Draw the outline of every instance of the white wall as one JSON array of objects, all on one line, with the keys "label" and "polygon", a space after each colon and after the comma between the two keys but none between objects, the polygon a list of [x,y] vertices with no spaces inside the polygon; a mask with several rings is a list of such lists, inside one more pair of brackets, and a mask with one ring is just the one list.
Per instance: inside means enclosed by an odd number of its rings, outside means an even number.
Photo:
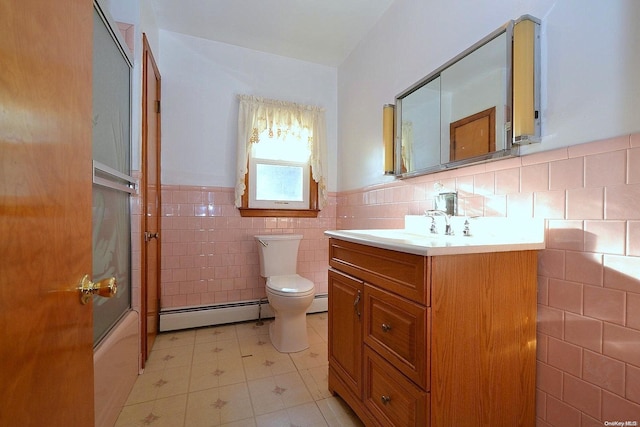
[{"label": "white wall", "polygon": [[379,22],[338,69],[339,150],[338,191],[349,190],[390,181],[394,178],[383,176],[381,130],[382,105],[394,102],[395,96],[509,20],[528,13],[542,20],[542,143],[524,148],[524,154],[640,131],[640,25],[640,1],[636,0],[463,0],[396,0]]},{"label": "white wall", "polygon": [[328,154],[328,190],[334,192],[336,188],[337,118],[337,69],[180,34],[161,30],[159,38],[162,49],[159,65],[162,76],[162,181],[164,185],[186,185],[231,187],[235,185],[238,94],[246,94],[318,106],[326,108]]}]

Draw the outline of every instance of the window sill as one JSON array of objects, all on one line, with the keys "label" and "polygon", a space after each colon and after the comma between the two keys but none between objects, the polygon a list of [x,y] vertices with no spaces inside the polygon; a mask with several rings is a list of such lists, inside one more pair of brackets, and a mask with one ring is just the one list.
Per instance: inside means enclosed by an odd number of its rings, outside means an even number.
[{"label": "window sill", "polygon": [[268,209],[246,208],[238,208],[242,217],[288,217],[311,218],[317,218],[319,210],[309,209]]}]

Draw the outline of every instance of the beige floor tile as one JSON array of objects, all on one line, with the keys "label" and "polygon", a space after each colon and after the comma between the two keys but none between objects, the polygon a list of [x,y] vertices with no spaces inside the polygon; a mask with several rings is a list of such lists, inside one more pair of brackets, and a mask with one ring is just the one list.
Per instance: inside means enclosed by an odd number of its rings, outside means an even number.
[{"label": "beige floor tile", "polygon": [[242,356],[247,356],[259,353],[270,350],[276,351],[271,342],[268,333],[266,334],[262,334],[248,335],[239,337],[239,341],[240,349]]},{"label": "beige floor tile", "polygon": [[254,322],[164,333],[158,336],[143,374],[139,376],[115,427],[161,426],[181,427],[222,426],[236,427],[275,426],[363,426],[352,411],[339,397],[332,396],[328,389],[327,312],[307,316],[307,325],[310,347],[302,352],[286,354],[278,352],[269,341],[268,329],[273,319],[266,319],[261,327]]},{"label": "beige floor tile", "polygon": [[255,321],[236,324],[235,326],[238,339],[241,339],[248,336],[263,335],[268,335],[269,326],[274,319],[264,319],[262,325],[258,325]]},{"label": "beige floor tile", "polygon": [[218,360],[208,363],[193,365],[191,371],[191,375],[189,387],[190,392],[245,382],[246,379],[242,361],[239,357]]},{"label": "beige floor tile", "polygon": [[325,330],[327,330],[328,326],[328,316],[326,312],[322,313],[318,313],[312,314],[307,316],[307,325],[312,327],[318,332]]},{"label": "beige floor tile", "polygon": [[333,396],[316,402],[318,406],[329,426],[334,427],[346,427],[350,426],[357,427],[363,427],[364,425],[355,414],[342,399]]},{"label": "beige floor tile", "polygon": [[314,402],[287,409],[290,419],[292,425],[314,427],[326,427],[327,424],[321,412],[318,407]]},{"label": "beige floor tile", "polygon": [[299,373],[295,372],[251,381],[248,382],[249,389],[255,414],[260,415],[314,401],[307,389]]},{"label": "beige floor tile", "polygon": [[291,353],[290,355],[298,370],[302,370],[320,366],[324,366],[328,364],[328,351],[327,344],[324,342],[311,345],[308,349],[297,353]]},{"label": "beige floor tile", "polygon": [[187,393],[191,366],[183,367],[171,368],[160,371],[146,372],[138,377],[130,394],[126,403],[127,405],[149,401],[179,394]]},{"label": "beige floor tile", "polygon": [[189,427],[208,427],[221,425],[227,423],[234,422],[254,417],[249,393],[246,382],[232,385],[220,387],[189,393],[186,412],[186,420],[185,425]]},{"label": "beige floor tile", "polygon": [[185,367],[181,367],[165,369],[161,378],[158,382],[154,384],[158,388],[157,398],[161,398],[185,393],[188,391],[189,379],[191,368],[192,367],[189,366]]},{"label": "beige floor tile", "polygon": [[311,427],[326,427],[327,424],[322,414],[315,403],[309,403],[262,415],[256,417],[256,421],[257,427],[277,427],[288,426]]},{"label": "beige floor tile", "polygon": [[222,427],[256,427],[256,423],[255,418],[250,418],[242,420],[221,424]]},{"label": "beige floor tile", "polygon": [[186,394],[179,395],[138,404],[125,406],[122,411],[114,427],[136,427],[140,426],[167,427],[180,427],[184,426],[187,398]]},{"label": "beige floor tile", "polygon": [[265,348],[260,351],[255,351],[252,355],[244,357],[242,359],[247,380],[252,380],[292,372],[296,372],[297,368],[288,354],[278,352],[274,349]]},{"label": "beige floor tile", "polygon": [[323,328],[325,329],[316,329],[316,331],[318,334],[323,340],[323,341],[328,342],[328,327]]},{"label": "beige floor tile", "polygon": [[153,350],[189,345],[193,345],[195,341],[195,330],[186,330],[182,331],[174,331],[158,334],[156,338],[153,346]]},{"label": "beige floor tile", "polygon": [[200,364],[211,363],[223,359],[235,358],[240,359],[241,355],[240,346],[237,340],[233,340],[217,341],[213,341],[197,344],[194,346],[193,357],[193,364]]},{"label": "beige floor tile", "polygon": [[124,406],[118,418],[114,427],[125,427],[143,425],[146,419],[150,419],[158,416],[153,414],[154,407],[156,400],[146,402],[133,404]]},{"label": "beige floor tile", "polygon": [[321,343],[325,343],[327,342],[323,338],[313,327],[309,326],[307,328],[307,333],[309,344],[310,346],[316,344]]},{"label": "beige floor tile", "polygon": [[195,332],[195,343],[200,344],[208,342],[222,341],[237,340],[236,327],[235,325],[220,325],[222,326],[217,326],[198,329]]},{"label": "beige floor tile", "polygon": [[189,345],[185,345],[172,347],[160,348],[154,347],[145,366],[145,372],[155,371],[159,371],[164,369],[185,366],[190,366],[192,362],[194,348],[193,344]]},{"label": "beige floor tile", "polygon": [[332,396],[331,392],[328,389],[328,364],[299,371],[301,376],[314,400],[321,400]]}]

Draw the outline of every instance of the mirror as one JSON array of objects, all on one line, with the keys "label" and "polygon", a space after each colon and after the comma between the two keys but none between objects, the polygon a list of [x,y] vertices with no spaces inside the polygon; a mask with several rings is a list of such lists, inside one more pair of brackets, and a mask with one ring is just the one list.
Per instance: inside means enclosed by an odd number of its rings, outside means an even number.
[{"label": "mirror", "polygon": [[[513,76],[512,60],[514,47],[513,38],[513,27],[524,20],[535,23],[534,39],[538,37],[537,28],[540,22],[527,16],[508,23],[473,46],[396,97],[395,171],[398,177],[408,177],[519,154],[512,130],[513,92],[512,86]],[[538,135],[518,136],[517,141],[537,142],[539,134],[538,105],[528,111],[534,111]],[[534,78],[530,90],[535,93],[538,73],[532,71]],[[539,96],[527,97],[539,103]],[[535,60],[531,67],[539,66],[539,61]]]}]

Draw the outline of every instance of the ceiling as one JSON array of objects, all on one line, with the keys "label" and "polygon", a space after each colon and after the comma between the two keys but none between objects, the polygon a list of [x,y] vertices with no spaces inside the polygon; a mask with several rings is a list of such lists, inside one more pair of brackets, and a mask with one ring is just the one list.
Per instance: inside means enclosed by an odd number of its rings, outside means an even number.
[{"label": "ceiling", "polygon": [[389,7],[394,0],[151,0],[159,28],[165,30],[239,46],[255,50],[330,66],[338,66],[358,44]]}]

